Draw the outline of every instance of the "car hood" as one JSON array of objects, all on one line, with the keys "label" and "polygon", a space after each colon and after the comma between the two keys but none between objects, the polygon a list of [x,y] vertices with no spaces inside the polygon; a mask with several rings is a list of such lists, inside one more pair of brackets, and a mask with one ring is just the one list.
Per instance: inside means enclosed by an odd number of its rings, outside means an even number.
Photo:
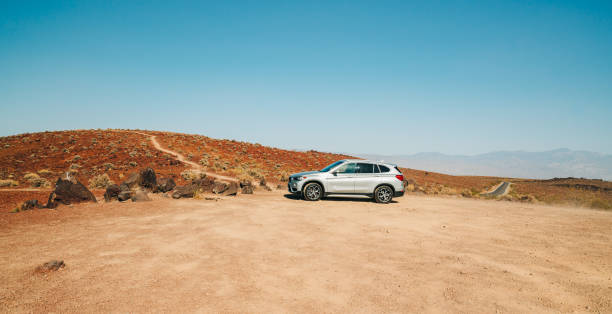
[{"label": "car hood", "polygon": [[307,171],[309,172],[304,172],[292,174],[290,177],[298,177],[308,175],[317,174],[322,172],[318,171]]}]

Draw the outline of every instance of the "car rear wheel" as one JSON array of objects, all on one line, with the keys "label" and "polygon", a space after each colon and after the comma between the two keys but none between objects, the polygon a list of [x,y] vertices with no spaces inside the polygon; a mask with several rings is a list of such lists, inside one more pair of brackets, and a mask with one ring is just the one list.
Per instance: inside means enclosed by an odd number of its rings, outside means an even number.
[{"label": "car rear wheel", "polygon": [[302,194],[305,200],[310,201],[317,201],[321,199],[323,195],[323,190],[321,185],[317,183],[313,182],[305,185],[303,189],[303,193]]},{"label": "car rear wheel", "polygon": [[377,203],[385,203],[383,204],[389,203],[392,199],[393,195],[393,191],[390,186],[384,185],[375,189],[374,194],[374,198]]}]

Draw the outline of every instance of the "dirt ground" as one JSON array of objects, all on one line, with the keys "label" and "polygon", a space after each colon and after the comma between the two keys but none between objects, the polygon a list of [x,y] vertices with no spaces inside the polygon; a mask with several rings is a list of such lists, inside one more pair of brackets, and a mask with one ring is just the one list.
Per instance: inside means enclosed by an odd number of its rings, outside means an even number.
[{"label": "dirt ground", "polygon": [[[0,213],[0,312],[407,312],[518,312],[612,312],[612,212],[506,202],[418,196],[406,196],[391,204],[381,205],[358,199],[335,199],[312,203],[288,198],[281,190],[218,200],[175,200],[158,197],[147,203],[103,203],[62,207],[57,210],[41,210],[12,214]],[[66,267],[49,274],[34,274],[35,267],[52,259],[64,260]]]}]

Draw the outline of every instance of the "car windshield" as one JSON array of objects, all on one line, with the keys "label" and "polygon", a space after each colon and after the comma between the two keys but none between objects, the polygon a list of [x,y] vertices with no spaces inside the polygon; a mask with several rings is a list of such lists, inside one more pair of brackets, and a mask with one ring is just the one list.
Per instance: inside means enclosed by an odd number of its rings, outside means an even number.
[{"label": "car windshield", "polygon": [[345,161],[338,161],[336,162],[335,162],[329,165],[321,170],[319,171],[322,172],[327,172],[331,170],[333,168],[343,163]]}]

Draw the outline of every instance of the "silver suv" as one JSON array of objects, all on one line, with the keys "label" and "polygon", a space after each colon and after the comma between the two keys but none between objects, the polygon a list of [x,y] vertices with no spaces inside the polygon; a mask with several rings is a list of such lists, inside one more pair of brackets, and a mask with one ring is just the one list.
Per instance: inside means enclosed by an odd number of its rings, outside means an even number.
[{"label": "silver suv", "polygon": [[330,165],[319,171],[297,173],[290,176],[288,186],[289,192],[302,195],[305,200],[316,201],[328,195],[363,195],[374,198],[378,203],[389,203],[393,197],[403,196],[404,192],[403,176],[399,169],[395,165],[366,160],[340,160]]}]

